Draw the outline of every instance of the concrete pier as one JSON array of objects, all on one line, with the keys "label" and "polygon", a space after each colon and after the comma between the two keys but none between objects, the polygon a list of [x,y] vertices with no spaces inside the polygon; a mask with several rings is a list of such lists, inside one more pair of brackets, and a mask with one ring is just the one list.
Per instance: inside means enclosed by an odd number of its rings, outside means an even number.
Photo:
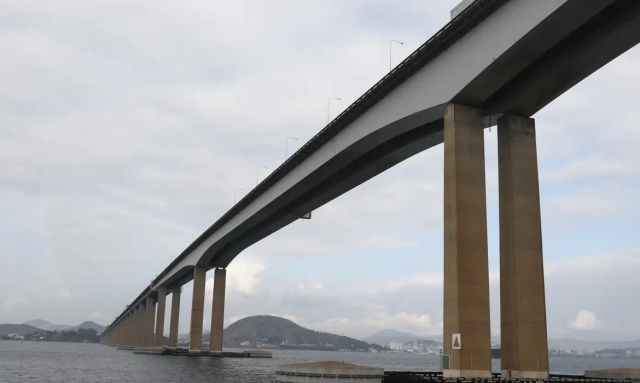
[{"label": "concrete pier", "polygon": [[190,332],[190,351],[199,352],[202,345],[203,323],[204,296],[205,294],[206,271],[203,267],[196,266],[194,269],[193,290]]},{"label": "concrete pier", "polygon": [[167,355],[180,356],[203,357],[221,357],[244,358],[272,358],[272,352],[265,350],[248,350],[240,352],[231,352],[227,351],[219,352],[212,352],[205,349],[197,350],[182,348],[156,347],[139,347],[135,348],[129,348],[130,351],[132,349],[134,354],[149,355]]},{"label": "concrete pier", "polygon": [[158,347],[162,347],[163,345],[165,314],[166,300],[167,290],[162,287],[158,289],[157,308],[155,324],[155,337],[154,341],[153,346]]},{"label": "concrete pier", "polygon": [[226,269],[216,268],[214,275],[214,285],[211,322],[210,335],[210,351],[215,352],[222,352],[223,334],[224,309],[225,305]]},{"label": "concrete pier", "polygon": [[170,328],[168,344],[169,348],[177,348],[178,336],[179,317],[180,305],[181,287],[177,287],[172,289],[172,303],[170,321]]},{"label": "concrete pier", "polygon": [[154,337],[155,312],[156,310],[155,299],[150,295],[146,299],[145,311],[144,316],[144,330],[143,347],[153,347]]},{"label": "concrete pier", "polygon": [[366,383],[381,383],[384,376],[384,370],[381,368],[357,365],[333,361],[318,362],[291,364],[278,366],[276,370],[276,383],[299,383],[316,382],[320,383],[329,382],[335,383],[356,381]]},{"label": "concrete pier", "polygon": [[[449,359],[449,368],[443,371],[445,377],[491,377],[491,355],[488,257],[483,115],[482,110],[451,104],[446,107],[444,123],[444,353]],[[460,334],[458,347],[454,347],[453,334]]]},{"label": "concrete pier", "polygon": [[543,264],[540,203],[536,145],[535,124],[533,119],[506,115],[498,119],[499,198],[500,220],[500,273],[501,315],[501,361],[503,377],[544,379],[549,376],[545,294]]},{"label": "concrete pier", "polygon": [[144,321],[144,317],[145,305],[139,304],[136,308],[136,317],[135,321],[136,333],[134,334],[135,338],[135,342],[134,346],[139,347],[143,347],[144,343],[144,326],[143,328]]}]

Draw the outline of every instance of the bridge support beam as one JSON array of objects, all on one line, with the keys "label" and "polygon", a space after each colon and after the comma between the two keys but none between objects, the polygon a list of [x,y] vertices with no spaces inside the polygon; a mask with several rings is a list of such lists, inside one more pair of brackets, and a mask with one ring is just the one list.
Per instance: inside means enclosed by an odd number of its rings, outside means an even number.
[{"label": "bridge support beam", "polygon": [[153,347],[154,335],[155,311],[155,301],[153,297],[149,295],[146,299],[145,311],[144,316],[144,336],[143,347]]},{"label": "bridge support beam", "polygon": [[131,310],[127,316],[126,323],[126,342],[125,344],[129,346],[134,346],[135,341],[133,340],[135,339],[134,310]]},{"label": "bridge support beam", "polygon": [[144,319],[145,305],[140,303],[136,309],[136,322],[135,347],[143,347],[144,343]]},{"label": "bridge support beam", "polygon": [[160,287],[158,290],[157,305],[157,309],[155,325],[155,337],[153,346],[158,347],[163,347],[164,329],[165,316],[166,300],[167,292],[166,288]]},{"label": "bridge support beam", "polygon": [[170,325],[169,340],[168,347],[173,348],[177,348],[178,336],[179,315],[180,307],[180,303],[181,287],[177,287],[172,289],[172,303],[170,321]]},{"label": "bridge support beam", "polygon": [[212,308],[210,340],[210,351],[215,352],[222,352],[224,316],[225,296],[226,280],[226,269],[216,268],[214,276],[214,284]]},{"label": "bridge support beam", "polygon": [[[450,367],[442,372],[447,377],[491,377],[491,352],[487,228],[483,111],[465,106],[451,104],[445,109],[444,130],[444,349],[443,353],[450,356]],[[460,334],[460,350],[453,347],[453,334]]]},{"label": "bridge support beam", "polygon": [[124,344],[123,329],[124,328],[123,323],[121,320],[118,324],[117,331],[117,339],[116,344],[119,345],[119,346]]},{"label": "bridge support beam", "polygon": [[500,220],[501,355],[502,376],[518,378],[548,378],[549,373],[545,294],[543,266],[541,220],[535,128],[534,119],[511,116],[504,116],[498,119],[499,198]]},{"label": "bridge support beam", "polygon": [[203,324],[204,294],[205,296],[206,269],[202,267],[196,266],[194,269],[193,290],[191,315],[190,336],[190,350],[200,351],[202,346]]}]

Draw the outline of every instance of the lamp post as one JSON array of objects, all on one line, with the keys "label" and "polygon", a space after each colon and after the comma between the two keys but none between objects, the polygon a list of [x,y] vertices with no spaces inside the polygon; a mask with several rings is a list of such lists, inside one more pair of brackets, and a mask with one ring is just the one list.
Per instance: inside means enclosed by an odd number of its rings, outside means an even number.
[{"label": "lamp post", "polygon": [[243,191],[243,189],[241,188],[236,188],[234,191],[234,205],[235,207],[237,195],[237,191]]},{"label": "lamp post", "polygon": [[266,171],[267,167],[259,167],[257,168],[256,177],[256,188],[258,184],[259,172],[260,169],[265,169]]},{"label": "lamp post", "polygon": [[286,147],[285,158],[285,162],[288,158],[288,144],[290,140],[296,140],[297,142],[297,138],[289,137],[288,139],[287,137]]},{"label": "lamp post", "polygon": [[328,98],[327,107],[327,126],[330,122],[330,101],[333,100],[342,100],[339,98]]},{"label": "lamp post", "polygon": [[404,43],[397,40],[390,40],[390,48],[389,61],[390,67],[389,71],[393,70],[392,69],[392,47],[394,42],[399,44],[403,45]]}]

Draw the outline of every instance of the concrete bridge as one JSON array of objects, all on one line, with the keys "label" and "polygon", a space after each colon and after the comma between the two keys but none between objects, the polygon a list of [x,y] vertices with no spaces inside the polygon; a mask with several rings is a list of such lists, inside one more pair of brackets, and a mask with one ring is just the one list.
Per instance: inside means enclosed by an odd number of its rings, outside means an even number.
[{"label": "concrete bridge", "polygon": [[[445,376],[491,377],[491,360],[484,143],[483,129],[497,124],[499,160],[502,374],[524,378],[548,377],[547,335],[535,121],[530,117],[553,100],[640,41],[640,0],[465,0],[452,14],[452,20],[328,125],[194,241],[151,284],[134,299],[101,336],[103,343],[143,347],[162,346],[166,299],[171,294],[169,347],[177,345],[181,285],[193,280],[190,332],[192,351],[201,350],[206,270],[215,269],[210,348],[213,353],[222,350],[226,268],[242,250],[415,154],[444,142],[444,353],[451,358]],[[460,334],[460,347],[454,347],[454,334]]]}]

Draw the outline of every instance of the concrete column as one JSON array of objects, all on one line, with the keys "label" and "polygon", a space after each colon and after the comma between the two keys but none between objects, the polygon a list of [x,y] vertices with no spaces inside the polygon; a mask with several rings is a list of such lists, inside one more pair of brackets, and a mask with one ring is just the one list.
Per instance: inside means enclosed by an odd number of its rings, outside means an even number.
[{"label": "concrete column", "polygon": [[135,320],[136,318],[135,313],[135,309],[132,309],[129,315],[128,335],[129,337],[128,341],[128,345],[133,346],[135,346],[136,338],[136,331]]},{"label": "concrete column", "polygon": [[153,347],[154,335],[155,313],[155,300],[150,294],[146,299],[146,304],[144,318],[144,343],[143,347]]},{"label": "concrete column", "polygon": [[193,290],[190,332],[190,350],[201,350],[203,330],[203,313],[206,276],[206,271],[203,267],[196,266],[194,269]]},{"label": "concrete column", "polygon": [[134,344],[134,333],[135,328],[133,325],[133,310],[127,314],[126,325],[126,339],[125,344],[129,346],[133,346]]},{"label": "concrete column", "polygon": [[140,304],[138,305],[136,325],[137,330],[136,339],[136,347],[144,347],[144,324],[145,310],[146,304]]},{"label": "concrete column", "polygon": [[165,312],[167,289],[162,287],[158,289],[157,310],[155,326],[155,334],[154,347],[163,347],[164,327]]},{"label": "concrete column", "polygon": [[211,321],[210,346],[210,351],[217,352],[222,352],[224,316],[225,297],[226,277],[226,269],[216,268],[214,276],[214,284]]},{"label": "concrete column", "polygon": [[177,348],[178,335],[179,317],[180,305],[181,287],[177,287],[172,290],[172,303],[170,321],[170,325],[169,342],[168,346],[171,348]]},{"label": "concrete column", "polygon": [[146,301],[145,299],[144,304],[140,304],[140,309],[138,315],[138,329],[139,333],[136,335],[138,339],[138,347],[144,347],[144,341],[146,318]]},{"label": "concrete column", "polygon": [[123,344],[122,329],[123,331],[123,322],[121,321],[119,321],[117,326],[116,333],[116,344],[119,346]]},{"label": "concrete column", "polygon": [[[446,107],[444,123],[444,349],[443,353],[450,356],[450,368],[443,371],[445,377],[491,377],[491,352],[487,229],[483,114],[481,110],[452,104]],[[453,349],[452,334],[461,334],[460,343],[461,349]]]},{"label": "concrete column", "polygon": [[121,345],[125,345],[126,343],[126,314],[122,319],[119,324],[119,344]]},{"label": "concrete column", "polygon": [[529,378],[547,378],[549,373],[545,294],[543,264],[540,201],[535,130],[535,123],[534,119],[511,116],[502,116],[498,121],[499,196],[500,221],[501,335],[502,377]]}]

